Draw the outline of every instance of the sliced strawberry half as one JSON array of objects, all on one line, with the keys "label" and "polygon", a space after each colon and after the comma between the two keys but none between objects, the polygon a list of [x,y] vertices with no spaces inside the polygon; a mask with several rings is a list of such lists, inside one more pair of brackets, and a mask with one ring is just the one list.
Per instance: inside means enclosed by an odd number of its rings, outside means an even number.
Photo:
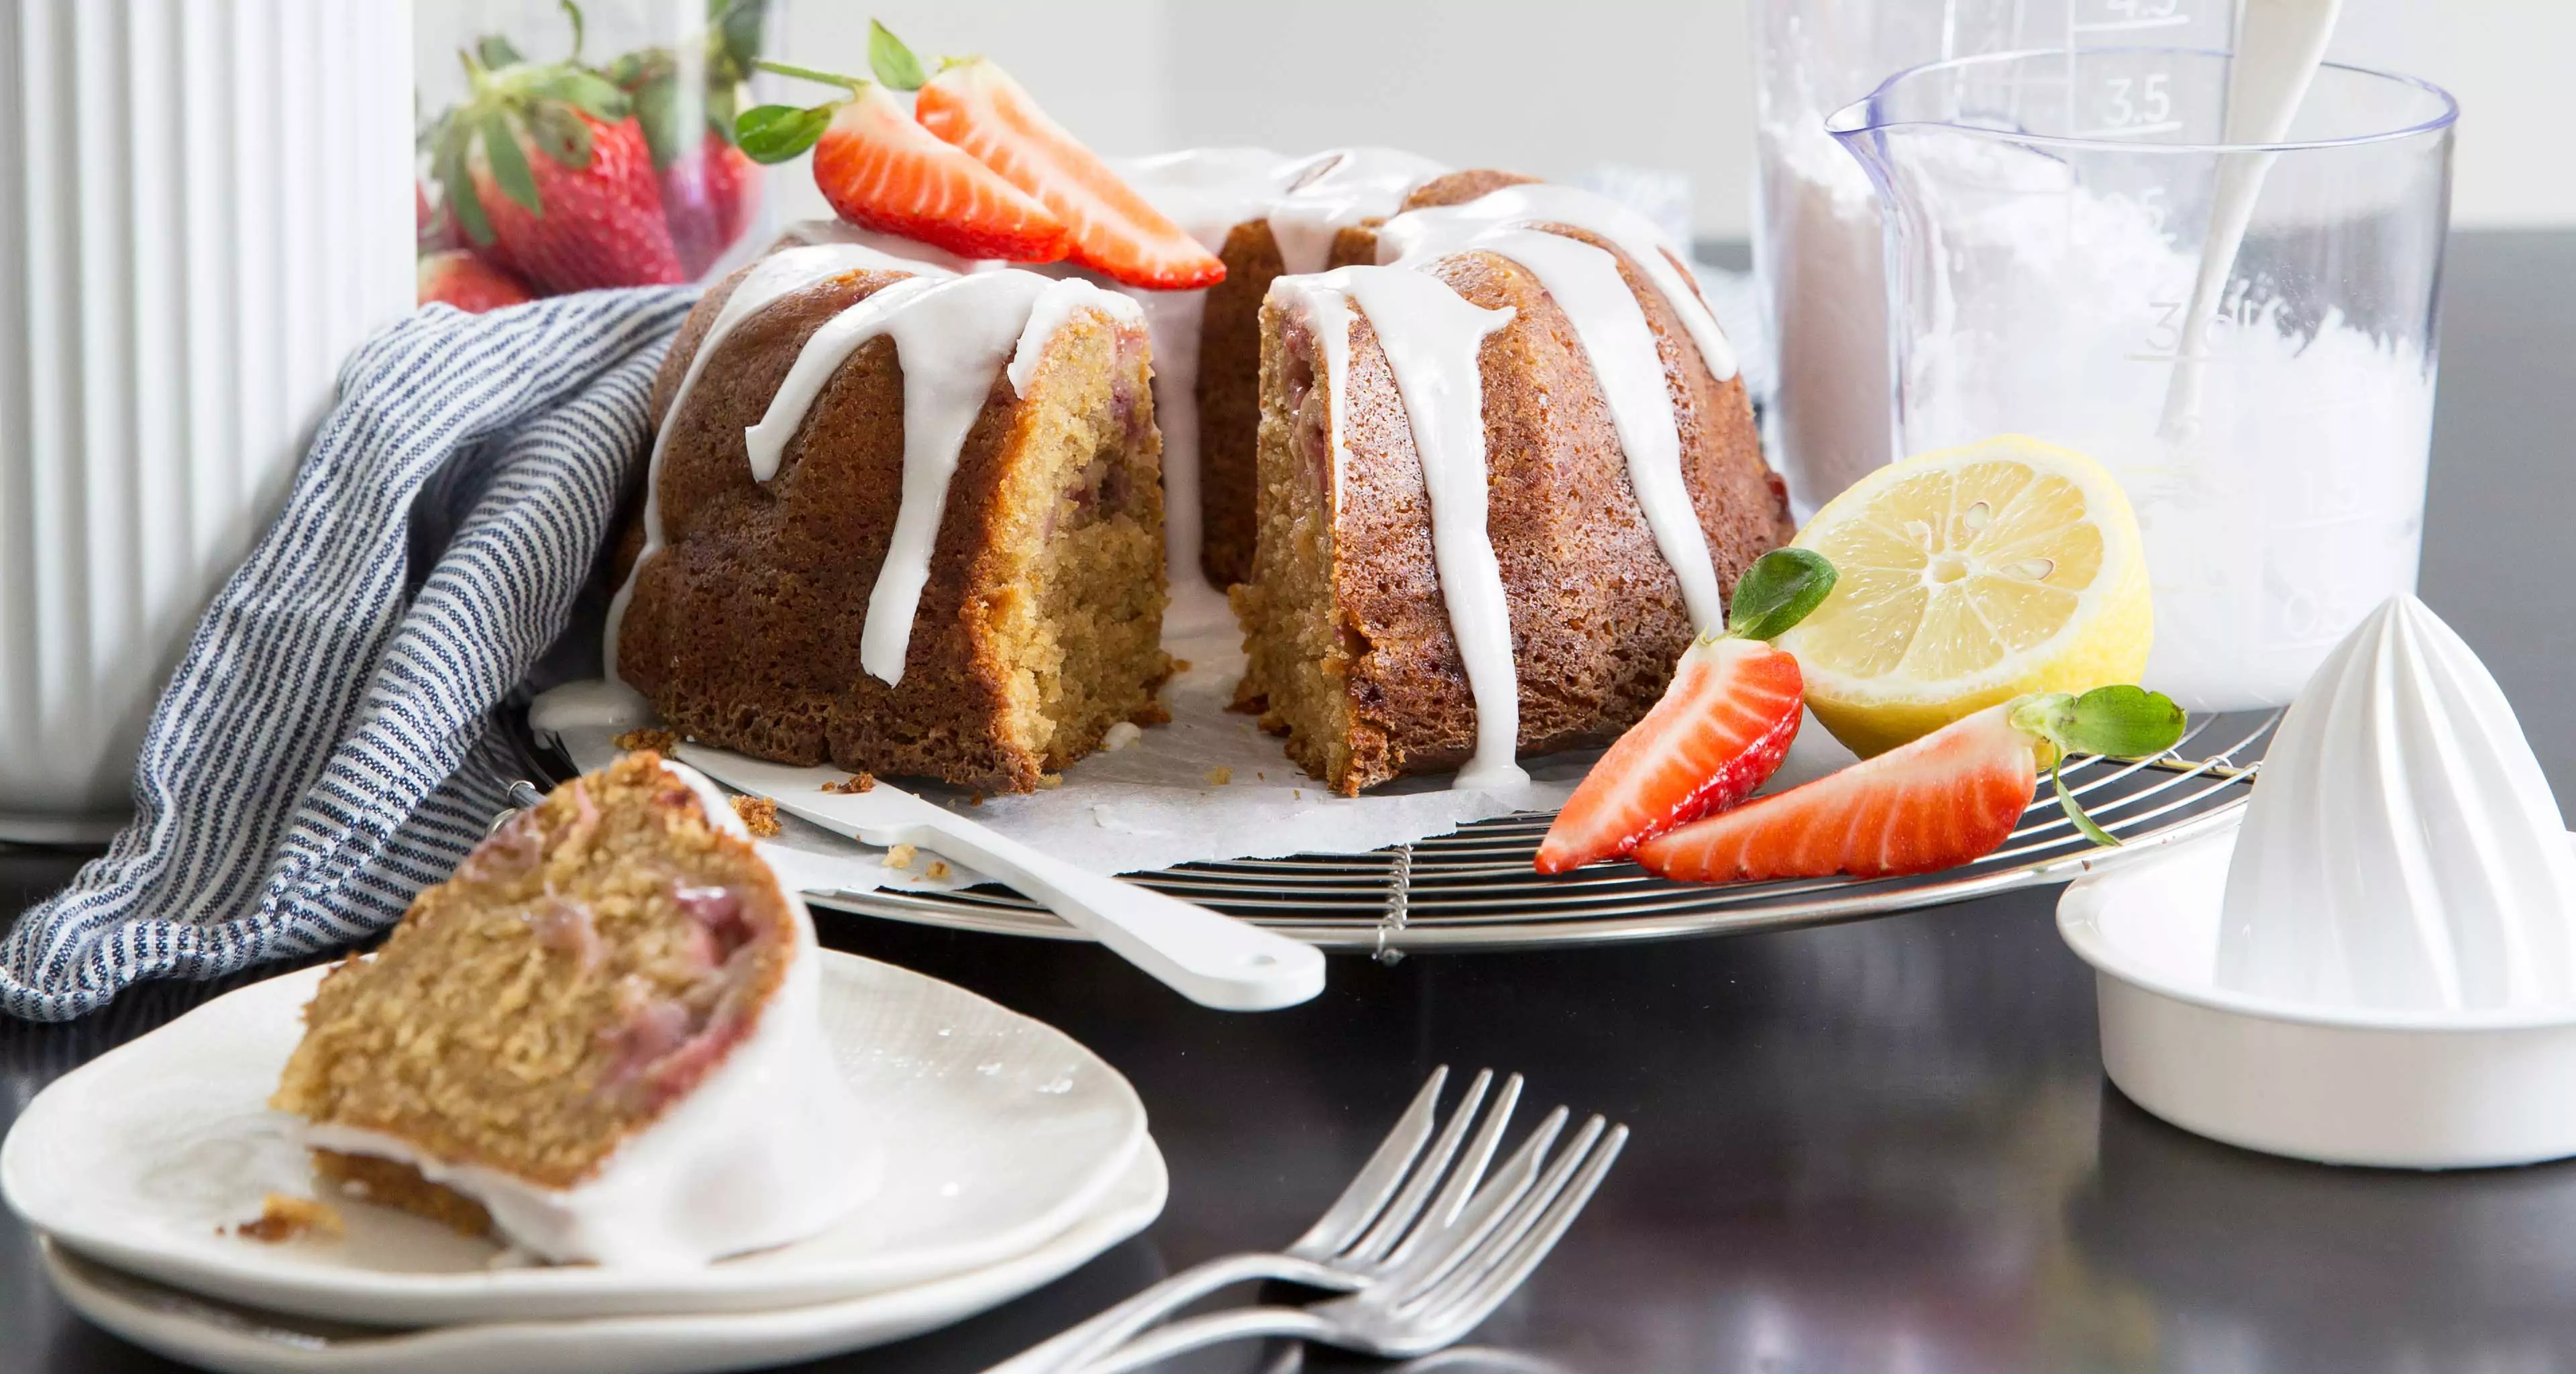
[{"label": "sliced strawberry half", "polygon": [[[2184,712],[2162,695],[2121,686],[2097,689],[2079,698],[2064,693],[2025,697],[1980,711],[1909,744],[1797,788],[1692,823],[1638,845],[1634,856],[1648,871],[1677,880],[1718,883],[1847,874],[1867,878],[1933,872],[1992,853],[2013,831],[2031,800],[2041,766],[2056,767],[2067,751],[2143,757],[2169,750],[2183,733]],[[2057,794],[2070,819],[2096,843],[2117,844],[2085,815],[2058,777]]]},{"label": "sliced strawberry half", "polygon": [[1803,718],[1803,683],[1795,657],[1764,642],[1729,637],[1700,640],[1685,652],[1661,701],[1602,756],[1552,823],[1535,857],[1537,871],[1552,874],[1630,853],[1642,840],[1736,803],[1768,779],[1784,758]]},{"label": "sliced strawberry half", "polygon": [[994,62],[978,57],[954,63],[921,86],[914,111],[922,127],[963,150],[1044,204],[1070,229],[1073,260],[1125,284],[1156,289],[1190,289],[1211,286],[1225,278],[1223,262],[1146,201],[1099,158],[1046,115],[1024,89]]},{"label": "sliced strawberry half", "polygon": [[765,71],[847,87],[850,98],[802,109],[772,105],[745,111],[735,123],[740,150],[758,163],[781,163],[812,147],[815,182],[839,217],[859,226],[928,243],[966,257],[1038,263],[1062,260],[1073,246],[1065,224],[1052,211],[971,156],[926,132],[882,83],[763,61]]},{"label": "sliced strawberry half", "polygon": [[1551,826],[1534,859],[1537,871],[1553,874],[1630,853],[1644,839],[1738,802],[1769,778],[1783,760],[1803,718],[1803,679],[1794,657],[1766,643],[1804,618],[1831,591],[1836,573],[1824,556],[1805,549],[1781,549],[1764,555],[1737,581],[1725,635],[1704,637],[1684,652],[1662,699],[1597,761]]}]

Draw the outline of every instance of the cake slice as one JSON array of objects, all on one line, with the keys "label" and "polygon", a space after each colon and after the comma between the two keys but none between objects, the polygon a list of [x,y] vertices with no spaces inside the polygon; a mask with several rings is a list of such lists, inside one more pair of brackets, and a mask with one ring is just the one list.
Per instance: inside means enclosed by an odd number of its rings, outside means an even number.
[{"label": "cake slice", "polygon": [[818,955],[808,912],[754,851],[733,811],[700,775],[642,751],[562,786],[479,844],[449,880],[422,892],[379,951],[347,959],[322,979],[271,1105],[297,1115],[320,1176],[351,1194],[505,1240],[549,1261],[677,1267],[798,1240],[830,1227],[856,1202],[864,1180],[849,1161],[858,1111],[821,1035]]}]

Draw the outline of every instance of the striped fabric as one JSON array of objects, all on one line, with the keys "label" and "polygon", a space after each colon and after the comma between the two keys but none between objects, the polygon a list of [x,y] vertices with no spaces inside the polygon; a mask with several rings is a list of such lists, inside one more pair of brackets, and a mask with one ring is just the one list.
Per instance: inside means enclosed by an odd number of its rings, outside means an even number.
[{"label": "striped fabric", "polygon": [[204,978],[352,942],[396,922],[417,890],[443,877],[488,828],[508,780],[486,725],[490,712],[559,633],[605,537],[621,482],[645,450],[652,377],[694,294],[684,288],[573,295],[479,317],[435,307],[384,332],[353,354],[282,514],[208,608],[147,727],[134,782],[135,821],[66,890],[27,912],[0,943],[0,1011],[44,1021],[79,1017],[143,977]]}]

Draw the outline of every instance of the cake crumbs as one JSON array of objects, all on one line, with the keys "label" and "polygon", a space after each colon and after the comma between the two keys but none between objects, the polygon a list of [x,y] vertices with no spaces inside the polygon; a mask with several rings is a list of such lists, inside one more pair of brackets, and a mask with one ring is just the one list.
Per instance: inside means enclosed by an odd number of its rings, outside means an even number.
[{"label": "cake crumbs", "polygon": [[951,876],[952,870],[944,860],[933,859],[925,870],[924,877],[933,880],[945,880]]},{"label": "cake crumbs", "polygon": [[344,1222],[338,1210],[322,1201],[271,1192],[264,1197],[261,1214],[257,1218],[228,1228],[218,1227],[218,1235],[227,1233],[267,1244],[278,1244],[310,1235],[320,1239],[338,1239],[345,1234]]},{"label": "cake crumbs", "polygon": [[825,794],[848,795],[862,794],[873,790],[877,784],[873,774],[866,770],[861,770],[844,781],[823,783],[819,790]]},{"label": "cake crumbs", "polygon": [[1064,773],[1039,773],[1038,778],[1038,790],[1042,792],[1051,792],[1060,787],[1064,786]]},{"label": "cake crumbs", "polygon": [[1101,748],[1107,752],[1114,752],[1131,746],[1141,738],[1142,728],[1130,721],[1120,721],[1111,725],[1102,738]]},{"label": "cake crumbs", "polygon": [[1232,770],[1227,767],[1220,766],[1207,769],[1206,778],[1211,784],[1221,786],[1230,784],[1232,777]]},{"label": "cake crumbs", "polygon": [[680,742],[676,733],[668,729],[647,727],[630,730],[615,736],[612,742],[620,749],[631,752],[649,750],[668,757],[674,754]]},{"label": "cake crumbs", "polygon": [[1174,674],[1188,673],[1194,667],[1192,661],[1186,659],[1176,658],[1172,662],[1172,670]]},{"label": "cake crumbs", "polygon": [[918,852],[916,846],[906,843],[898,843],[889,849],[884,860],[884,865],[890,869],[909,870],[917,858]]},{"label": "cake crumbs", "polygon": [[1172,715],[1168,706],[1158,699],[1147,703],[1130,715],[1129,721],[1139,726],[1166,724],[1171,721]]},{"label": "cake crumbs", "polygon": [[773,837],[781,833],[776,804],[773,799],[743,795],[735,795],[729,798],[733,809],[751,835],[758,837]]},{"label": "cake crumbs", "polygon": [[983,805],[986,798],[984,793],[980,791],[973,791],[968,798],[967,805],[972,808],[979,808]]}]

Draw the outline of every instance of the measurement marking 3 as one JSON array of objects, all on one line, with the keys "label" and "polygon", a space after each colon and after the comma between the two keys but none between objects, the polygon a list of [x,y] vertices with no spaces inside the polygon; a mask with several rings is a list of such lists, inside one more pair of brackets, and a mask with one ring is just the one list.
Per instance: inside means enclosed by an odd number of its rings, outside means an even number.
[{"label": "measurement marking 3", "polygon": [[2185,127],[2181,120],[2169,120],[2157,123],[2107,127],[2076,131],[2071,137],[2078,139],[2125,139],[2178,131]]}]

